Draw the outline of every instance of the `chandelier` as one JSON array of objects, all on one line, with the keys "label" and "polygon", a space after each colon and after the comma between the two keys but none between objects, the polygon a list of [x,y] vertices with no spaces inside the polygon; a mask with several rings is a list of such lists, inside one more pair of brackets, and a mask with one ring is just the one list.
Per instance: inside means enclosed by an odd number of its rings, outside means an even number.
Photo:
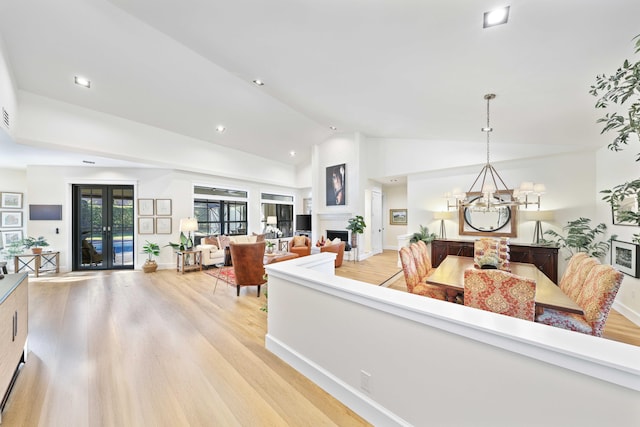
[{"label": "chandelier", "polygon": [[[529,182],[523,182],[517,189],[509,189],[495,168],[490,162],[490,134],[493,130],[490,126],[490,101],[495,98],[496,94],[485,94],[484,98],[487,104],[487,119],[486,126],[481,129],[486,135],[486,163],[466,193],[462,192],[460,188],[456,188],[452,192],[444,194],[447,199],[447,208],[467,208],[480,211],[494,211],[501,207],[530,206],[536,206],[539,210],[541,196],[546,190],[544,184]],[[450,199],[455,199],[454,205],[450,203]],[[535,196],[535,202],[529,199]]]}]

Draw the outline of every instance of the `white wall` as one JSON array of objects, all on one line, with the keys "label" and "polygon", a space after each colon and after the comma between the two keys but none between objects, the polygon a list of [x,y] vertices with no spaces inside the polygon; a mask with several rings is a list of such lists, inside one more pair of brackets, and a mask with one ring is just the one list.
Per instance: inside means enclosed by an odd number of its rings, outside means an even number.
[{"label": "white wall", "polygon": [[398,246],[398,235],[409,233],[407,225],[390,225],[390,209],[407,209],[407,192],[406,185],[385,185],[383,188],[383,207],[384,249],[397,250]]},{"label": "white wall", "polygon": [[[610,189],[617,185],[640,178],[640,164],[634,160],[640,150],[640,145],[631,143],[622,152],[613,152],[604,147],[597,152],[597,171],[596,188],[598,192],[603,190]],[[636,324],[640,325],[640,280],[625,274],[624,279],[615,301],[614,308],[622,313]],[[607,225],[609,233],[618,235],[617,240],[631,243],[633,234],[640,233],[640,227],[634,226],[613,225],[610,206],[601,200],[603,195],[596,192],[597,223],[603,222]],[[606,260],[610,262],[610,255]]]},{"label": "white wall", "polygon": [[[181,218],[193,217],[193,184],[244,190],[249,192],[248,233],[261,232],[262,227],[260,213],[260,192],[267,192],[297,196],[297,190],[287,187],[233,179],[224,177],[164,169],[147,169],[31,166],[27,168],[26,179],[20,180],[20,176],[0,169],[0,178],[5,176],[14,188],[22,185],[25,196],[25,207],[29,204],[63,204],[63,221],[26,221],[26,234],[35,236],[44,235],[49,241],[52,249],[61,250],[61,266],[64,272],[71,269],[72,224],[71,219],[71,184],[118,184],[135,185],[135,198],[168,198],[172,200],[172,235],[136,235],[136,245],[134,251],[136,255],[136,266],[141,266],[145,259],[141,254],[141,248],[146,240],[158,243],[161,247],[161,254],[158,260],[160,268],[175,268],[175,255],[170,247],[164,247],[167,243],[179,241],[179,222]],[[55,234],[55,228],[59,228],[60,234]]]},{"label": "white wall", "polygon": [[[9,128],[5,125],[3,117],[0,117],[0,131],[4,130],[9,133],[9,135],[14,136],[17,122],[17,108],[16,89],[14,81],[7,58],[6,49],[3,39],[0,37],[0,107],[5,109],[9,114],[10,124]],[[0,108],[0,116],[2,112]]]}]

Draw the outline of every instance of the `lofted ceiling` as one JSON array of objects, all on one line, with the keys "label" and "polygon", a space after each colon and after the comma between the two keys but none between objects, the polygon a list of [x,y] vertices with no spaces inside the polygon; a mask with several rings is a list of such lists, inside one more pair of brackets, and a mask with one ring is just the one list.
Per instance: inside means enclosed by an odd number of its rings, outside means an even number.
[{"label": "lofted ceiling", "polygon": [[[358,131],[371,138],[399,138],[441,141],[485,141],[479,128],[486,122],[483,94],[492,92],[498,95],[491,108],[494,141],[511,144],[574,145],[581,148],[600,147],[607,141],[600,135],[589,87],[597,74],[610,73],[634,53],[632,38],[639,33],[640,2],[631,0],[514,0],[506,2],[475,0],[93,0],[1,0],[0,5],[0,32],[18,89],[291,164],[309,163],[310,147],[327,139],[333,133]],[[483,12],[510,4],[510,19],[506,25],[482,29]],[[54,162],[55,155],[41,161],[26,141],[18,141],[26,163]],[[91,79],[91,90],[73,84],[75,74]],[[68,153],[61,158],[74,159],[83,155]],[[264,87],[251,83],[254,78],[264,80]],[[227,128],[222,134],[215,129],[220,123]],[[298,156],[288,157],[292,149]]]}]

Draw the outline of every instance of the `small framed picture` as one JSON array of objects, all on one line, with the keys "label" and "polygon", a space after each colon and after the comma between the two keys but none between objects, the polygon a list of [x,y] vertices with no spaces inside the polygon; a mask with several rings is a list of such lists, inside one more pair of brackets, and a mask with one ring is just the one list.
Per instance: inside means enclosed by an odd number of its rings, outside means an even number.
[{"label": "small framed picture", "polygon": [[159,216],[170,216],[172,213],[171,199],[156,199],[155,202],[155,214]]},{"label": "small framed picture", "polygon": [[390,225],[407,225],[407,209],[390,209]]},{"label": "small framed picture", "polygon": [[138,215],[143,216],[152,216],[154,213],[154,200],[152,199],[138,199]]},{"label": "small framed picture", "polygon": [[22,193],[2,192],[0,195],[0,207],[3,208],[18,208],[18,209],[22,208]]},{"label": "small framed picture", "polygon": [[170,217],[157,217],[156,219],[155,217],[156,225],[155,223],[156,230],[156,234],[171,234],[172,232],[172,218]]},{"label": "small framed picture", "polygon": [[621,272],[635,278],[639,278],[640,269],[638,263],[638,245],[626,242],[616,241],[618,240],[611,240],[611,262],[612,266]]},{"label": "small framed picture", "polygon": [[144,218],[140,217],[142,218],[138,218],[138,234],[154,234],[154,218],[148,218],[144,217]]},{"label": "small framed picture", "polygon": [[8,228],[17,228],[22,227],[22,215],[23,215],[22,211],[1,211],[1,217],[0,226]]},{"label": "small framed picture", "polygon": [[17,242],[22,240],[23,238],[23,231],[21,230],[17,230],[13,231],[3,231],[2,234],[2,246],[6,248],[7,247],[13,242]]}]

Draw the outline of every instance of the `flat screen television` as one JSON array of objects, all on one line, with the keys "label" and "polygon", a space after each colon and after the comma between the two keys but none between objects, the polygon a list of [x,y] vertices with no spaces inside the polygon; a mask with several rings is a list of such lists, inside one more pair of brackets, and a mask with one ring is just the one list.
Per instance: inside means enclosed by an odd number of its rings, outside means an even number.
[{"label": "flat screen television", "polygon": [[311,219],[311,215],[309,214],[298,214],[300,215],[296,215],[296,230],[301,231],[310,231],[312,230]]},{"label": "flat screen television", "polygon": [[29,220],[62,220],[62,205],[29,205]]}]

